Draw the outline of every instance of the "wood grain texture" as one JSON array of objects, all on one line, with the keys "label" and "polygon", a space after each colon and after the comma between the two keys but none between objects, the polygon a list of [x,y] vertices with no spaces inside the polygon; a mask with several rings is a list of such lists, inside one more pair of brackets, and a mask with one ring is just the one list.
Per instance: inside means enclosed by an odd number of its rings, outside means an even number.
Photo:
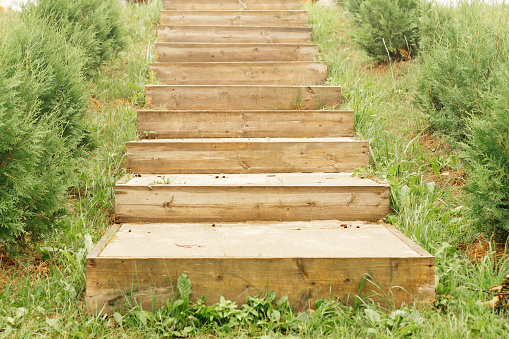
[{"label": "wood grain texture", "polygon": [[145,140],[126,143],[128,156],[126,164],[128,170],[138,174],[175,174],[198,173],[264,173],[319,172],[351,172],[360,166],[369,166],[369,149],[367,141],[344,138],[278,138],[274,139],[260,138],[214,138],[212,139],[177,139]]},{"label": "wood grain texture", "polygon": [[163,0],[162,3],[164,9],[169,10],[299,10],[302,6],[302,1],[296,0],[221,0],[217,1],[213,0],[195,0],[191,1],[187,0]]},{"label": "wood grain texture", "polygon": [[327,79],[327,62],[303,62],[295,61],[293,62],[204,62],[152,63],[149,70],[156,75],[161,84],[174,85],[290,85],[318,85],[324,83]]},{"label": "wood grain texture", "polygon": [[274,110],[297,109],[308,109],[313,110],[340,105],[341,101],[341,87],[333,86],[295,86],[239,85],[214,86],[198,85],[146,85],[145,92],[147,105],[169,109],[186,110],[202,110],[206,109],[229,110]]},{"label": "wood grain texture", "polygon": [[[273,290],[278,297],[287,295],[291,304],[296,312],[313,306],[317,298],[337,298],[349,304],[358,292],[361,280],[368,279],[362,291],[362,296],[398,307],[404,304],[409,305],[432,302],[434,297],[434,258],[427,253],[414,252],[403,241],[384,229],[384,225],[353,223],[345,229],[341,226],[350,224],[336,221],[322,223],[314,221],[310,223],[262,225],[173,225],[156,225],[147,228],[143,225],[124,225],[112,244],[137,244],[136,256],[124,257],[106,249],[103,254],[87,258],[87,302],[92,311],[98,312],[104,306],[105,314],[125,310],[126,301],[133,300],[142,304],[144,309],[158,308],[168,298],[177,297],[174,293],[176,281],[182,273],[187,273],[193,285],[193,301],[205,294],[207,304],[218,302],[221,296],[241,304],[247,296]],[[247,232],[263,243],[259,248],[260,255],[231,256],[241,251],[242,245],[236,242],[249,242],[251,238],[240,235]],[[363,256],[362,245],[353,253],[340,250],[344,246],[352,246],[351,242],[361,242],[366,247],[374,247]],[[151,246],[169,248],[178,255],[152,256]],[[388,255],[378,246],[380,242],[396,248]],[[321,240],[323,249],[304,240],[316,238]],[[307,233],[302,238],[294,234],[300,232]],[[222,239],[221,245],[216,241],[218,237]],[[270,236],[263,236],[262,232],[268,232]],[[200,257],[199,252],[208,253]],[[334,254],[334,247],[339,250]]]},{"label": "wood grain texture", "polygon": [[309,111],[285,110],[287,111],[138,111],[137,125],[140,135],[150,138],[223,138],[227,137],[236,138],[250,137],[255,138],[267,137],[273,138],[312,137],[353,137],[354,133],[353,124],[354,115],[353,111],[331,111],[327,110]]},{"label": "wood grain texture", "polygon": [[118,222],[238,222],[254,220],[272,221],[327,220],[333,219],[344,220],[378,221],[389,213],[389,194],[390,186],[386,183],[378,183],[369,179],[351,178],[350,174],[336,173],[311,173],[307,174],[289,173],[278,174],[178,175],[154,176],[144,175],[132,178],[127,182],[121,180],[116,185],[116,217]]},{"label": "wood grain texture", "polygon": [[272,44],[268,43],[264,44],[248,43],[187,43],[183,42],[171,43],[158,42],[155,46],[155,54],[159,62],[241,62],[264,61],[313,61],[317,58],[318,52],[318,46],[310,44]]},{"label": "wood grain texture", "polygon": [[160,25],[157,34],[158,40],[162,42],[205,42],[210,43],[214,42],[223,43],[308,43],[312,40],[312,32],[311,28],[305,27],[261,27],[239,26],[176,26]]},{"label": "wood grain texture", "polygon": [[261,27],[265,26],[272,27],[304,27],[308,25],[308,14],[306,11],[270,10],[259,11],[251,10],[247,11],[243,10],[225,11],[227,10],[202,10],[198,11],[168,10],[161,11],[160,21],[160,25],[186,26],[207,26],[220,25],[243,26],[254,26]]}]

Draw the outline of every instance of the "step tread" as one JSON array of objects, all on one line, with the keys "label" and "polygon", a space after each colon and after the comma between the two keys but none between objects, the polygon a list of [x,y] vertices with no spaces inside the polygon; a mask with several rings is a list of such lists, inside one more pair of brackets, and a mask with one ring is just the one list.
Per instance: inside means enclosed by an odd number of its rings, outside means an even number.
[{"label": "step tread", "polygon": [[271,9],[294,10],[300,10],[302,6],[302,1],[296,0],[292,1],[284,0],[267,0],[263,1],[257,0],[222,0],[218,1],[206,0],[193,1],[185,0],[163,0],[162,3],[164,9],[195,9],[199,10],[208,9],[235,10],[250,10]]},{"label": "step tread", "polygon": [[220,110],[142,110],[138,112],[137,127],[140,134],[146,138],[215,138],[260,137],[264,138],[293,137],[354,137],[354,112],[350,110],[311,110],[307,111],[291,110],[254,110],[232,110],[228,111]]},{"label": "step tread", "polygon": [[[258,173],[254,174],[201,174],[155,175],[125,176],[116,183],[117,187],[138,187],[147,188],[148,184],[155,188],[158,186],[174,187],[178,186],[185,187],[191,187],[195,186],[206,187],[309,187],[329,187],[344,188],[346,192],[350,188],[363,188],[370,189],[375,187],[386,188],[390,187],[390,183],[376,179],[361,178],[357,176],[353,177],[351,173],[276,173],[272,174],[264,173]],[[167,184],[161,182],[165,180],[169,180]]]},{"label": "step tread", "polygon": [[181,143],[186,144],[190,144],[197,143],[195,144],[207,143],[211,144],[216,143],[226,143],[230,144],[245,143],[288,143],[292,144],[297,143],[326,143],[324,142],[333,143],[365,143],[368,141],[345,137],[328,137],[324,138],[190,138],[168,139],[145,139],[138,141],[131,141],[126,143],[127,145],[146,144],[156,145],[159,144],[177,144]]},{"label": "step tread", "polygon": [[254,258],[258,259],[275,258],[390,258],[431,257],[431,255],[420,248],[408,238],[403,237],[390,225],[361,222],[326,220],[326,221],[255,223],[237,223],[195,224],[176,223],[170,224],[123,224],[106,247],[97,257],[101,258]]},{"label": "step tread", "polygon": [[242,110],[249,109],[272,110],[305,109],[315,110],[327,106],[331,107],[341,104],[341,86],[299,86],[277,85],[145,85],[146,104],[167,109],[194,110],[212,109],[223,110]]},{"label": "step tread", "polygon": [[270,26],[301,27],[308,24],[308,11],[300,10],[211,10],[162,10],[160,18],[160,24],[167,25],[210,25],[221,24],[219,25],[229,24],[233,26],[239,26],[243,25],[248,26],[252,25],[259,26]]},{"label": "step tread", "polygon": [[308,27],[288,27],[266,26],[188,26],[159,25],[157,35],[159,41],[172,42],[177,42],[181,41],[190,42],[235,42],[240,43],[244,42],[271,43],[309,43],[312,39],[312,28]]},{"label": "step tread", "polygon": [[155,74],[159,81],[163,84],[211,85],[216,84],[220,85],[231,84],[239,85],[244,84],[270,84],[274,85],[317,84],[323,84],[327,78],[327,62],[303,61],[295,61],[293,62],[160,62],[150,64],[149,70]]}]

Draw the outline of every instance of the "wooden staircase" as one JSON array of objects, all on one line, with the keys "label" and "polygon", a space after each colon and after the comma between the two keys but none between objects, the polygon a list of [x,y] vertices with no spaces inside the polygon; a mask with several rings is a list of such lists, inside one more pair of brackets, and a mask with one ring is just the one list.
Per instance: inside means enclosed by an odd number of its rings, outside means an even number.
[{"label": "wooden staircase", "polygon": [[370,277],[360,293],[381,302],[392,301],[397,305],[430,302],[434,297],[434,258],[393,227],[377,222],[389,213],[390,186],[386,182],[351,176],[356,167],[369,165],[368,142],[353,138],[353,111],[338,110],[341,100],[341,88],[322,85],[327,77],[327,65],[316,61],[317,47],[311,44],[311,29],[307,25],[307,13],[301,10],[301,0],[171,0],[164,3],[156,46],[159,62],[149,66],[163,84],[146,86],[146,101],[160,110],[138,111],[138,130],[146,139],[127,143],[129,173],[116,184],[116,214],[117,222],[87,257],[87,302],[93,311],[108,313],[124,310],[137,302],[147,309],[160,306],[165,299],[175,297],[177,277],[186,272],[193,284],[193,299],[205,295],[207,303],[219,302],[220,296],[241,303],[250,295],[273,291],[280,296],[287,295],[295,311],[313,307],[316,299],[332,297],[348,302],[358,293],[363,280]]}]

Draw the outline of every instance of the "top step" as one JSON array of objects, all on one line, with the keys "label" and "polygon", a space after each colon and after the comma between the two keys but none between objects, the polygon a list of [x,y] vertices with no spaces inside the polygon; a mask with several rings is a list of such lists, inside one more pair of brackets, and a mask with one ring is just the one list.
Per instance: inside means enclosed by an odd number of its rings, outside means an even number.
[{"label": "top step", "polygon": [[246,10],[226,11],[217,10],[209,11],[162,11],[160,18],[160,25],[189,26],[209,26],[220,25],[243,26],[261,26],[300,27],[308,26],[308,15],[307,11],[266,10],[262,11],[244,11]]},{"label": "top step", "polygon": [[167,10],[299,10],[302,6],[302,0],[195,0],[191,1],[187,0],[162,0],[163,8]]}]

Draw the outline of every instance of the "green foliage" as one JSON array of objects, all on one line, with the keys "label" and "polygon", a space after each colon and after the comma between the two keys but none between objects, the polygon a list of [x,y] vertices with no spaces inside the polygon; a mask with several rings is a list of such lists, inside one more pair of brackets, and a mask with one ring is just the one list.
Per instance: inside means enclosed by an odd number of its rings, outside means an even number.
[{"label": "green foliage", "polygon": [[506,96],[500,98],[499,103],[491,113],[482,118],[475,118],[469,122],[469,129],[471,133],[465,143],[465,157],[469,171],[468,180],[465,189],[469,194],[468,204],[470,214],[473,218],[478,229],[494,235],[500,240],[506,240],[509,235],[509,106]]},{"label": "green foliage", "polygon": [[109,58],[114,50],[123,45],[124,40],[118,2],[81,0],[69,1],[50,1],[40,0],[37,5],[30,3],[24,7],[22,14],[2,17],[0,47],[0,241],[5,244],[18,244],[35,243],[61,226],[61,218],[66,212],[66,190],[74,183],[76,164],[84,150],[90,150],[95,147],[89,125],[85,118],[90,96],[88,81],[84,72],[92,66]]},{"label": "green foliage", "polygon": [[125,47],[127,41],[125,35],[125,29],[120,12],[120,8],[119,1],[115,0],[38,0],[37,3],[29,3],[23,8],[23,13],[30,17],[34,16],[48,23],[62,25],[62,29],[67,38],[75,44],[82,47],[85,55],[85,64],[88,73],[93,66],[96,66],[111,58],[115,50]]},{"label": "green foliage", "polygon": [[457,141],[465,138],[467,121],[472,117],[482,116],[493,107],[492,93],[502,84],[494,75],[501,67],[508,63],[509,47],[508,7],[489,6],[477,1],[464,1],[456,8],[435,5],[426,14],[423,19],[422,55],[418,88],[420,93],[416,99],[416,105],[424,110],[428,116],[430,124],[439,132]]},{"label": "green foliage", "polygon": [[373,58],[380,61],[395,60],[403,60],[412,58],[417,55],[420,35],[419,29],[421,9],[419,0],[347,0],[343,2],[345,6],[355,17],[355,23],[357,28],[354,32],[353,38],[358,44],[363,49]]},{"label": "green foliage", "polygon": [[[81,74],[81,51],[67,43],[57,28],[45,25],[39,21],[31,22],[12,20],[4,29],[4,33],[0,46],[0,166],[0,239],[6,243],[22,243],[27,240],[33,243],[59,226],[58,218],[63,214],[65,201],[64,196],[68,183],[72,176],[72,163],[71,156],[75,156],[87,133],[84,117],[86,106],[86,86]],[[28,238],[22,235],[29,234]]]}]

